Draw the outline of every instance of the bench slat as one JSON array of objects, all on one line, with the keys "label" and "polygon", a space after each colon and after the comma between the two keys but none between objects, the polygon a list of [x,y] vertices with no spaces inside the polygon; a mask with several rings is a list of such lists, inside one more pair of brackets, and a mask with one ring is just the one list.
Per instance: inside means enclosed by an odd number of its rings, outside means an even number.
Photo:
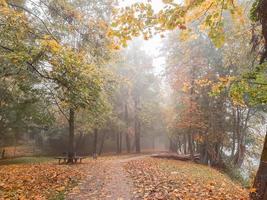
[{"label": "bench slat", "polygon": [[[83,158],[84,159],[87,157],[76,156],[72,158],[75,163],[77,163],[77,162],[79,159],[81,164]],[[65,164],[66,162],[68,158],[69,157],[55,157],[55,159],[58,159],[58,163],[60,164],[60,162],[63,158]]]}]

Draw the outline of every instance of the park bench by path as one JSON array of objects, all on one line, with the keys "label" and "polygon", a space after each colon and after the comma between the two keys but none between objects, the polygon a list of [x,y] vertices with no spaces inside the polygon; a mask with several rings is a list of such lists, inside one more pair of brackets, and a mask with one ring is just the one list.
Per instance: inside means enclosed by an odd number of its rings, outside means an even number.
[{"label": "park bench by path", "polygon": [[[59,165],[61,162],[62,159],[63,161],[63,163],[67,163],[68,159],[68,157],[66,156],[62,156],[60,157],[55,157],[56,160],[57,158]],[[76,156],[71,159],[73,159],[73,163],[77,163],[79,160],[80,164],[84,158],[85,160],[85,157],[77,156]]]}]

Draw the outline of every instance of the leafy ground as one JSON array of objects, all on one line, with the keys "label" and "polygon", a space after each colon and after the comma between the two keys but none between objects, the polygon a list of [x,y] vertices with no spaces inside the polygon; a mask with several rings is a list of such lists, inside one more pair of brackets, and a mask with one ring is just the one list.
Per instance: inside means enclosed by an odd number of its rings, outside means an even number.
[{"label": "leafy ground", "polygon": [[208,167],[187,162],[153,158],[143,155],[128,155],[126,156],[109,156],[100,158],[96,160],[86,159],[83,164],[71,165],[58,165],[57,162],[48,158],[23,158],[1,162],[0,171],[0,199],[41,199],[47,199],[52,200],[67,199],[114,200],[144,199],[149,200],[218,200],[248,200],[248,191],[244,190],[238,184],[233,182],[225,175],[215,170]]},{"label": "leafy ground", "polygon": [[232,181],[225,175],[209,167],[196,164],[189,162],[177,161],[162,159],[150,158],[148,159],[129,161],[125,166],[126,171],[128,172],[134,181],[135,188],[134,195],[136,199],[147,199],[152,200],[156,199],[169,200],[218,200],[248,200],[248,192]]},{"label": "leafy ground", "polygon": [[51,158],[39,157],[26,157],[22,158],[19,158],[1,161],[0,172],[0,199],[22,199],[20,200],[28,199],[26,200],[33,199],[60,199],[59,197],[66,191],[78,182],[83,177],[88,166],[92,165],[92,160],[86,160],[84,164],[70,165],[58,165],[56,161],[51,161]]}]

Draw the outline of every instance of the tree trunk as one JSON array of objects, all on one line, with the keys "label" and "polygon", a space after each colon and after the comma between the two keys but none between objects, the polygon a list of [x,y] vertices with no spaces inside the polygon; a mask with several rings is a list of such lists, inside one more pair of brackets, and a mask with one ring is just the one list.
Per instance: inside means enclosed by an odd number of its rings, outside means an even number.
[{"label": "tree trunk", "polygon": [[171,137],[170,140],[170,152],[176,152],[177,154],[177,148],[175,143]]},{"label": "tree trunk", "polygon": [[69,125],[69,137],[68,154],[68,159],[67,163],[73,163],[74,151],[74,125],[75,113],[73,108],[70,108],[69,113],[69,121],[68,119]]},{"label": "tree trunk", "polygon": [[250,198],[253,200],[263,200],[267,199],[267,193],[266,189],[267,185],[267,130],[266,133],[266,137],[265,135],[264,145],[261,156],[260,164],[254,181],[253,188],[256,188],[256,192],[250,194]]},{"label": "tree trunk", "polygon": [[[191,113],[189,130],[188,135],[188,146],[191,160],[193,161],[194,159],[193,141],[192,132],[192,120],[193,116],[192,116],[193,114]],[[194,66],[191,70],[191,81],[190,98],[190,105],[189,109],[192,110],[192,103],[194,99],[193,94],[194,96],[194,89],[195,81],[194,83],[195,77],[195,72],[194,68],[195,68]]]},{"label": "tree trunk", "polygon": [[139,104],[139,100],[138,96],[135,100],[135,141],[136,153],[140,153],[141,150],[140,145],[140,132],[141,126],[140,121],[138,116],[138,112],[139,108],[138,109]]},{"label": "tree trunk", "polygon": [[93,154],[96,155],[97,153],[97,149],[98,135],[98,130],[96,127],[94,130],[94,143],[93,147],[94,145]]},{"label": "tree trunk", "polygon": [[266,13],[267,7],[267,0],[261,0],[260,2],[259,0],[259,5],[258,9],[260,17],[261,18],[260,21],[262,25],[262,34],[264,38],[264,51],[262,55],[260,60],[260,64],[263,64],[267,59],[267,11]]},{"label": "tree trunk", "polygon": [[104,131],[101,141],[99,151],[99,155],[101,155],[103,150],[105,139],[106,133],[108,132]]},{"label": "tree trunk", "polygon": [[[256,188],[256,192],[251,194],[251,196],[250,196],[252,200],[263,200],[267,199],[267,194],[266,190],[267,184],[267,135],[266,133],[265,138],[264,145],[261,157],[259,168],[257,172],[257,174],[254,181],[254,188]],[[262,30],[262,34],[264,38],[265,43],[264,46],[264,52],[261,57],[260,64],[264,63],[266,61],[267,57],[267,11],[266,13],[267,7],[267,0],[261,0],[259,4],[258,10],[261,18]],[[267,134],[267,129],[266,132]]]},{"label": "tree trunk", "polygon": [[15,135],[15,143],[13,153],[13,157],[17,156],[16,155],[17,143],[17,139]]},{"label": "tree trunk", "polygon": [[137,121],[135,123],[135,141],[136,153],[140,153],[141,152],[140,143],[140,123],[138,118]]},{"label": "tree trunk", "polygon": [[234,157],[234,163],[237,167],[238,166],[240,162],[240,158],[242,149],[240,148],[242,148],[241,137],[240,126],[241,116],[241,112],[239,108],[237,106],[236,126],[237,142],[237,149],[236,153]]},{"label": "tree trunk", "polygon": [[180,136],[178,139],[177,145],[178,143],[178,146],[177,153],[181,154],[182,152],[181,145],[182,145],[180,140]]},{"label": "tree trunk", "polygon": [[5,157],[5,149],[3,149],[1,155],[1,159],[4,159]]},{"label": "tree trunk", "polygon": [[234,107],[232,111],[233,115],[233,132],[232,141],[233,139],[231,154],[231,158],[234,159],[235,152],[236,142],[236,127],[235,129],[236,125],[236,116]]},{"label": "tree trunk", "polygon": [[118,131],[116,135],[117,145],[117,152],[118,154],[121,153],[120,150],[120,132]]},{"label": "tree trunk", "polygon": [[208,163],[207,160],[207,145],[205,141],[204,143],[200,144],[200,151],[199,149],[200,155],[200,162],[203,164],[207,164]]},{"label": "tree trunk", "polygon": [[79,152],[80,149],[79,149],[82,145],[81,146],[83,139],[83,134],[84,133],[80,132],[79,136],[75,143],[75,151],[76,153]]},{"label": "tree trunk", "polygon": [[119,134],[119,142],[120,140],[119,145],[119,150],[120,154],[122,151],[122,131],[120,131]]},{"label": "tree trunk", "polygon": [[194,160],[194,155],[193,146],[192,133],[189,133],[188,136],[188,146],[191,160]]},{"label": "tree trunk", "polygon": [[184,141],[184,153],[186,156],[187,152],[187,143],[186,134],[183,135],[184,139],[183,137]]},{"label": "tree trunk", "polygon": [[129,126],[128,111],[128,106],[126,102],[125,105],[125,115],[126,129],[126,135],[125,133],[126,137],[126,147],[127,153],[130,153],[131,149],[131,147],[129,135],[128,130]]}]

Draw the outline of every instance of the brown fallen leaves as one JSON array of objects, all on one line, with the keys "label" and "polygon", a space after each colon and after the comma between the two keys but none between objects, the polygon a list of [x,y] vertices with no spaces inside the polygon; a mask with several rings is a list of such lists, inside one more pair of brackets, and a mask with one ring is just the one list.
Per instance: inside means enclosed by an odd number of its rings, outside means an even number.
[{"label": "brown fallen leaves", "polygon": [[[0,166],[0,199],[19,199],[36,200],[49,199],[56,194],[65,193],[70,193],[66,196],[70,199],[104,199],[110,195],[108,192],[111,188],[107,188],[112,177],[116,179],[115,173],[119,176],[126,176],[118,172],[122,170],[120,166],[122,164],[133,180],[135,186],[134,193],[134,199],[159,200],[248,200],[248,191],[244,190],[237,184],[233,182],[225,175],[209,167],[186,162],[153,158],[149,158],[127,161],[123,165],[117,157],[107,157],[96,160],[87,160],[84,164],[72,165],[58,165],[54,163],[30,164],[22,164],[4,165]],[[122,184],[117,181],[112,182],[115,188],[123,187],[120,189],[125,190],[126,184]],[[79,186],[73,188],[73,187],[79,181]]]},{"label": "brown fallen leaves", "polygon": [[0,166],[0,199],[13,199],[28,200],[32,199],[37,200],[47,199],[54,195],[54,194],[66,191],[71,185],[75,184],[78,180],[82,178],[84,165],[89,166],[85,164],[77,165],[59,165],[52,163],[43,163],[41,164],[28,164],[10,165]]},{"label": "brown fallen leaves", "polygon": [[[109,171],[109,167],[106,161],[115,160],[122,157],[114,156],[106,156],[104,157],[100,157],[96,160],[89,159],[85,159],[82,164],[68,165],[58,165],[56,161],[51,162],[50,160],[37,164],[39,158],[35,160],[31,158],[27,159],[26,158],[17,160],[13,159],[7,162],[8,166],[0,162],[0,200],[7,199],[14,200],[12,199],[29,200],[33,199],[35,200],[50,199],[52,197],[57,197],[57,194],[65,194],[60,196],[66,196],[70,199],[77,199],[78,195],[82,197],[79,199],[99,199],[107,195],[103,187],[104,182],[107,179],[105,171]],[[76,183],[82,184],[86,185],[85,190],[80,191],[80,189]],[[34,162],[35,164],[20,164],[23,162]],[[66,194],[70,192],[70,196]],[[52,198],[53,199],[59,199],[57,198]]]},{"label": "brown fallen leaves", "polygon": [[217,171],[206,166],[199,165],[188,162],[177,161],[152,158],[144,160],[135,160],[128,163],[124,166],[130,175],[134,180],[135,188],[135,199],[158,200],[230,200],[248,200],[248,191],[241,188],[238,184],[234,183],[225,175]]}]

